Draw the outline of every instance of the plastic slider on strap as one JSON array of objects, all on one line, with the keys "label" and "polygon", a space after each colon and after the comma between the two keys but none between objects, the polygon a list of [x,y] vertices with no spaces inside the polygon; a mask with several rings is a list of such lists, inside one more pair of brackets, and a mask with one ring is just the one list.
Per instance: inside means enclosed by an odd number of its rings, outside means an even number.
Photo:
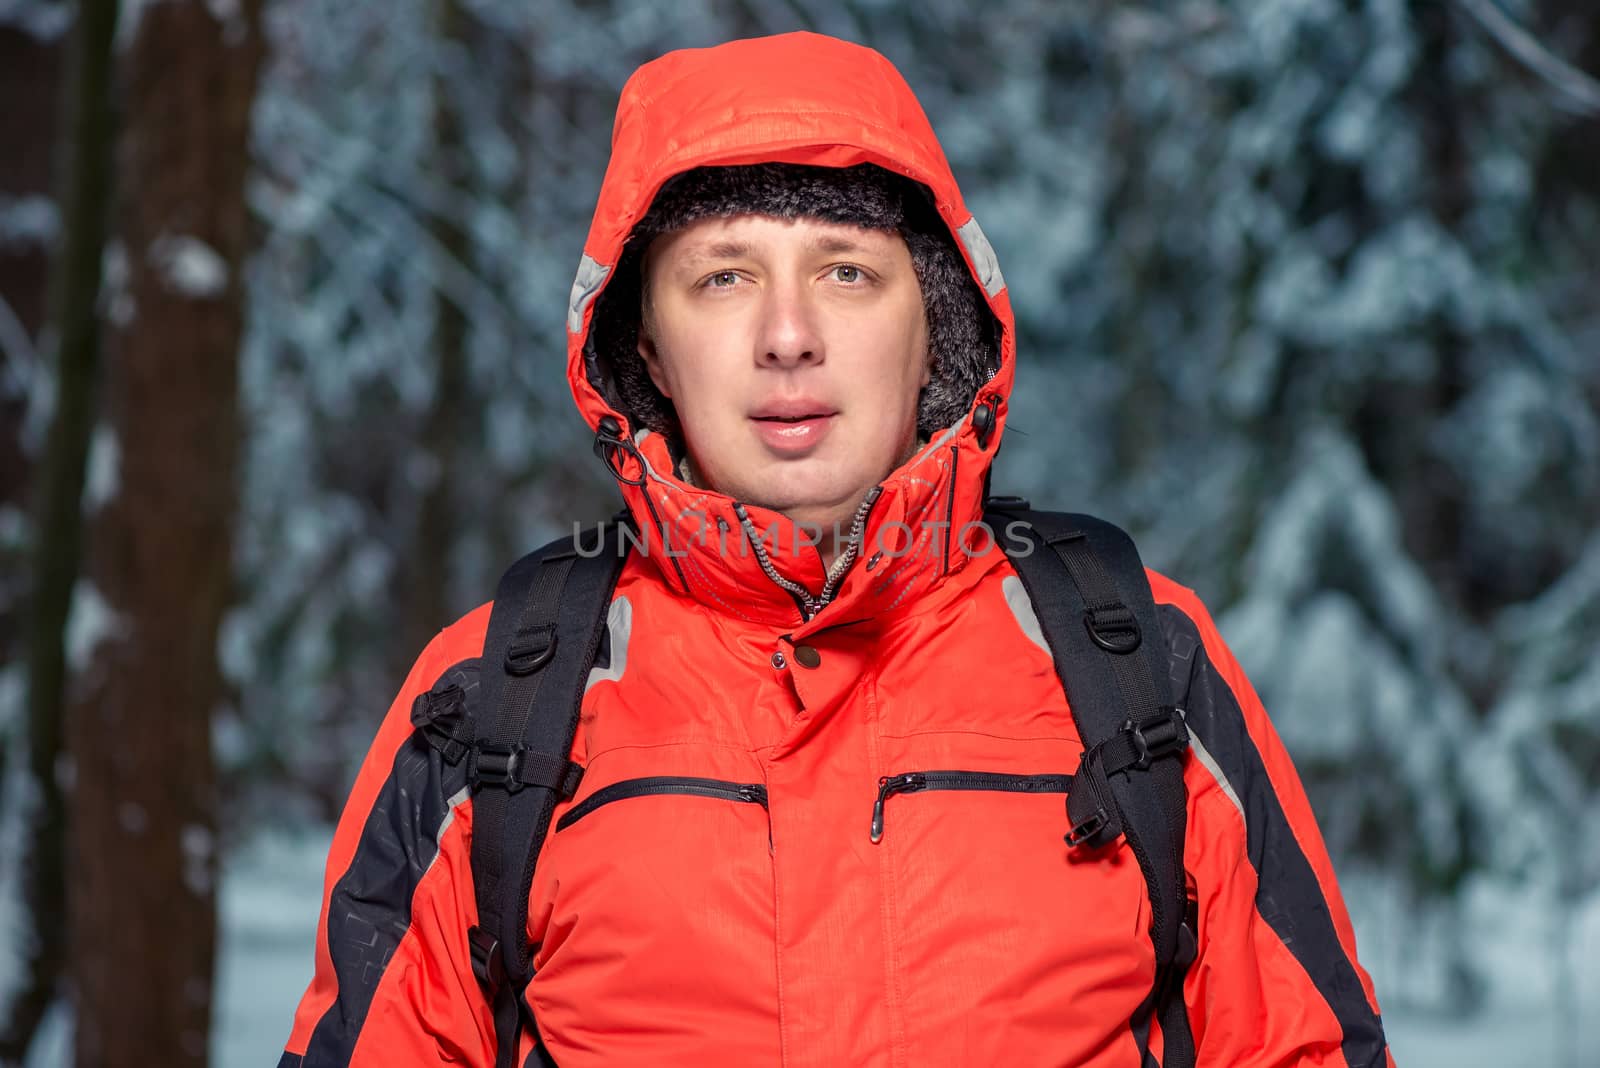
[{"label": "plastic slider on strap", "polygon": [[575,795],[585,768],[571,761],[536,752],[523,746],[508,747],[479,742],[474,745],[469,762],[468,775],[475,789],[489,787],[504,789],[509,793],[515,793],[527,785],[554,790],[562,800]]},{"label": "plastic slider on strap", "polygon": [[[1188,918],[1179,926],[1178,943],[1172,963],[1178,969],[1187,969],[1198,957],[1198,945],[1195,925],[1192,918]],[[1191,914],[1193,909],[1191,904]]]},{"label": "plastic slider on strap", "polygon": [[1066,844],[1074,848],[1081,847],[1096,849],[1114,839],[1121,829],[1113,827],[1113,819],[1104,807],[1098,807],[1090,814],[1070,827],[1068,834],[1064,836]]},{"label": "plastic slider on strap", "polygon": [[1130,766],[1146,771],[1154,760],[1181,752],[1189,746],[1189,735],[1181,710],[1175,706],[1162,706],[1159,711],[1160,715],[1136,724],[1131,718],[1123,725],[1123,731],[1129,735],[1134,747],[1135,758]]},{"label": "plastic slider on strap", "polygon": [[511,675],[524,676],[540,670],[553,658],[557,645],[557,637],[554,624],[546,624],[518,634],[508,647],[504,662],[504,668]]},{"label": "plastic slider on strap", "polygon": [[506,977],[505,964],[498,940],[482,927],[475,925],[468,930],[472,971],[482,986],[492,994],[504,984]]},{"label": "plastic slider on strap", "polygon": [[506,747],[480,742],[474,745],[469,763],[468,774],[475,787],[495,787],[514,792],[522,786],[516,779],[523,752],[521,748]]},{"label": "plastic slider on strap", "polygon": [[1066,800],[1066,811],[1070,826],[1065,842],[1071,847],[1095,850],[1110,844],[1122,834],[1122,823],[1107,781],[1105,763],[1105,747],[1101,745],[1090,748],[1083,754]]},{"label": "plastic slider on strap", "polygon": [[1142,641],[1142,633],[1135,614],[1119,601],[1111,604],[1091,607],[1084,611],[1084,622],[1089,635],[1098,647],[1115,654],[1128,654],[1138,649]]}]

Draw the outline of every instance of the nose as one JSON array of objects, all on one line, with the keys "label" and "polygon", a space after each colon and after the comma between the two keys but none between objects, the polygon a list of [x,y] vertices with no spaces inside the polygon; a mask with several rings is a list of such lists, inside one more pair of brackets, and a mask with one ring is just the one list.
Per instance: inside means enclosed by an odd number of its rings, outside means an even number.
[{"label": "nose", "polygon": [[803,284],[796,280],[787,280],[770,288],[764,296],[756,349],[757,364],[770,367],[790,368],[812,363],[821,363],[824,357],[824,346],[816,315]]}]

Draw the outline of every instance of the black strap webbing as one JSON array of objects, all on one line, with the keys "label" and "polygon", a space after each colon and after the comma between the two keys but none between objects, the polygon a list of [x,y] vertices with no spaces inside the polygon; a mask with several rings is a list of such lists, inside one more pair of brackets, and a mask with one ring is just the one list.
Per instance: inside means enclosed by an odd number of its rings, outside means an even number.
[{"label": "black strap webbing", "polygon": [[1010,502],[985,516],[990,528],[1026,535],[1020,549],[1009,536],[1007,552],[1031,601],[1066,693],[1085,751],[1068,800],[1069,844],[1094,850],[1125,836],[1146,878],[1152,911],[1151,935],[1158,967],[1154,988],[1131,1022],[1147,1059],[1150,1015],[1159,1012],[1164,1042],[1163,1068],[1192,1068],[1196,1056],[1181,988],[1183,975],[1195,952],[1194,924],[1188,900],[1183,859],[1187,802],[1180,759],[1189,739],[1180,713],[1173,705],[1154,602],[1142,564],[1130,538],[1117,527],[1085,515],[1029,511],[1023,502]]},{"label": "black strap webbing", "polygon": [[[583,769],[570,761],[586,677],[601,642],[610,599],[627,550],[619,522],[601,527],[598,544],[579,545],[572,539],[559,539],[514,563],[499,582],[485,640],[481,677],[481,719],[468,760],[473,792],[472,864],[479,921],[469,932],[473,969],[494,1004],[498,1068],[514,1068],[518,1031],[525,1025],[538,1035],[522,993],[532,973],[532,950],[527,937],[527,907],[535,865],[556,803],[575,794]],[[554,1065],[541,1045],[531,1063]]]}]

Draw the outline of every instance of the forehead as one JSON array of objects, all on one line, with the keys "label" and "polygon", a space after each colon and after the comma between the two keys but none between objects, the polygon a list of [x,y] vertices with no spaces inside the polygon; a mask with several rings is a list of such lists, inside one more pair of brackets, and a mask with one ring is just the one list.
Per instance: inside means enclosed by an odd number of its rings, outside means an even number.
[{"label": "forehead", "polygon": [[667,266],[734,257],[813,253],[833,255],[883,256],[909,255],[905,242],[897,232],[871,229],[848,223],[833,222],[811,217],[786,218],[758,215],[704,218],[654,240],[646,253],[646,267],[656,264]]}]

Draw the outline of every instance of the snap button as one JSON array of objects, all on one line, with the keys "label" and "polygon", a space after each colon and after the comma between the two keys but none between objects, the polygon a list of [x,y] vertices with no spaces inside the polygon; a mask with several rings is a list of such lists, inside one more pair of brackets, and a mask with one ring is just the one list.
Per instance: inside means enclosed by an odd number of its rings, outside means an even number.
[{"label": "snap button", "polygon": [[782,670],[786,665],[786,659],[784,655],[781,651],[775,651],[771,657],[771,663],[774,669]]},{"label": "snap button", "polygon": [[796,661],[806,668],[817,668],[820,664],[820,654],[815,648],[808,645],[800,645],[795,647],[794,654]]}]

